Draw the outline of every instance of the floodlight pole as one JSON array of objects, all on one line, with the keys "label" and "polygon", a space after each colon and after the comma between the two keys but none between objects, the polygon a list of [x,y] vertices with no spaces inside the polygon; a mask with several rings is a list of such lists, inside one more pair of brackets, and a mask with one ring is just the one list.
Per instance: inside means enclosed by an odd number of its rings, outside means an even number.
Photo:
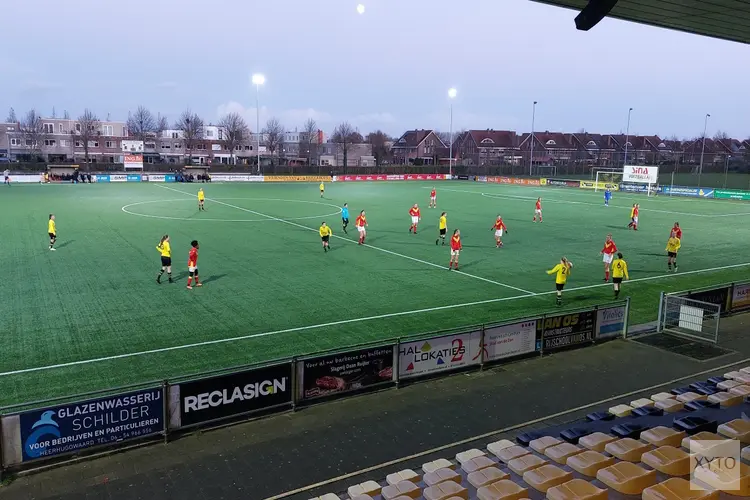
[{"label": "floodlight pole", "polygon": [[534,139],[535,117],[535,109],[538,102],[533,100],[532,115],[532,121],[530,141],[531,141],[530,148],[530,166],[529,175],[532,176],[533,174],[533,157]]},{"label": "floodlight pole", "polygon": [[453,132],[453,104],[451,100],[450,107],[450,116],[449,139],[449,178],[453,179],[452,178],[452,164],[453,158],[452,154]]},{"label": "floodlight pole", "polygon": [[631,118],[631,114],[634,108],[630,107],[628,112],[628,116],[626,132],[625,151],[625,155],[623,165],[624,168],[627,164],[628,154],[629,134],[629,130]]},{"label": "floodlight pole", "polygon": [[704,129],[702,139],[702,147],[700,159],[699,174],[702,174],[703,161],[704,157],[707,128],[707,125],[708,119],[711,115],[710,114],[706,114],[704,122]]}]

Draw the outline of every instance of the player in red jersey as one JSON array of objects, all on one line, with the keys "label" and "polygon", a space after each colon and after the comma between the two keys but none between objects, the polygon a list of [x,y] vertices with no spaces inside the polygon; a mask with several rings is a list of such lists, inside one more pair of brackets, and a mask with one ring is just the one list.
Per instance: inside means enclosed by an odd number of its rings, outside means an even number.
[{"label": "player in red jersey", "polygon": [[633,204],[633,206],[631,210],[631,221],[628,225],[628,228],[633,228],[633,230],[637,230],[638,223],[639,209],[639,204]]},{"label": "player in red jersey", "polygon": [[409,209],[409,214],[411,217],[411,225],[409,229],[410,234],[413,230],[413,234],[417,234],[417,227],[421,219],[421,214],[417,204],[415,204]]},{"label": "player in red jersey", "polygon": [[535,212],[533,220],[533,222],[536,222],[537,215],[539,217],[539,221],[541,224],[542,220],[542,210],[541,197],[539,197],[536,202],[535,207]]},{"label": "player in red jersey", "polygon": [[604,246],[600,253],[603,257],[605,277],[603,281],[607,282],[609,281],[610,273],[610,266],[612,262],[617,251],[616,245],[612,238],[612,234],[607,234],[605,241]]},{"label": "player in red jersey", "polygon": [[673,232],[676,238],[681,240],[682,235],[682,231],[680,227],[678,222],[675,222],[673,227],[671,231],[672,234]]},{"label": "player in red jersey", "polygon": [[429,208],[437,208],[436,205],[436,191],[435,187],[433,187],[430,193],[430,200],[428,209]]},{"label": "player in red jersey", "polygon": [[502,218],[499,214],[496,220],[491,228],[489,229],[494,230],[494,234],[496,243],[496,248],[499,248],[503,246],[503,244],[501,240],[504,230],[507,234],[508,230],[502,219]]},{"label": "player in red jersey", "polygon": [[450,271],[455,264],[455,270],[459,270],[459,254],[462,248],[460,233],[460,229],[455,229],[450,242],[451,250],[449,268]]},{"label": "player in red jersey", "polygon": [[201,287],[202,285],[199,280],[199,274],[197,266],[199,245],[197,240],[193,240],[191,243],[191,248],[189,252],[188,266],[189,274],[187,285],[187,289],[191,290],[193,289],[192,285],[193,277],[195,280],[195,287]]},{"label": "player in red jersey", "polygon": [[355,220],[355,225],[357,228],[359,235],[359,240],[358,244],[363,245],[365,241],[366,235],[366,228],[368,224],[366,220],[365,212],[366,211],[362,210]]}]

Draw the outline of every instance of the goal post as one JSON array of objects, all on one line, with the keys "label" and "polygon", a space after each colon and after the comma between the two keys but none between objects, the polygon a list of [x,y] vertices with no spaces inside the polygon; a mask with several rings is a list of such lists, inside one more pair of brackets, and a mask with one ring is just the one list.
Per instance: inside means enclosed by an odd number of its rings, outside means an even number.
[{"label": "goal post", "polygon": [[611,185],[617,185],[619,190],[619,186],[623,181],[623,173],[622,169],[594,169],[595,177],[594,190],[596,192],[604,190]]},{"label": "goal post", "polygon": [[661,292],[660,303],[657,325],[657,332],[664,332],[689,339],[715,344],[719,341],[719,329],[722,306],[681,296]]}]

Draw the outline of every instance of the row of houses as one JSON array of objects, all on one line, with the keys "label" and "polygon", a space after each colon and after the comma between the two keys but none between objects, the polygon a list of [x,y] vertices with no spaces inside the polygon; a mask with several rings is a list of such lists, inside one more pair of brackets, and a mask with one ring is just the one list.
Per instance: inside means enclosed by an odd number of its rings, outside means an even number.
[{"label": "row of houses", "polygon": [[[750,141],[727,138],[680,140],[668,140],[655,136],[608,134],[543,132],[525,133],[492,129],[463,131],[454,135],[452,145],[444,135],[429,129],[408,130],[396,140],[376,145],[378,162],[399,165],[431,165],[452,163],[466,166],[501,165],[531,165],[535,166],[573,164],[615,166],[626,163],[637,164],[708,164],[750,159]],[[225,131],[220,126],[208,125],[203,127],[199,139],[187,142],[181,130],[165,130],[147,137],[138,153],[143,155],[144,163],[180,164],[187,162],[198,165],[245,164],[280,162],[292,165],[311,164],[329,167],[373,166],[376,161],[371,143],[337,144],[326,140],[320,130],[311,139],[299,131],[287,132],[273,139],[267,134],[249,134],[247,139],[229,147]],[[77,120],[52,118],[42,120],[42,128],[31,134],[17,123],[0,123],[0,161],[46,161],[54,163],[76,162],[121,163],[124,155],[130,152],[124,144],[132,144],[126,122],[100,121],[93,133],[83,134],[87,140],[85,145]]]},{"label": "row of houses", "polygon": [[346,148],[346,156],[338,144],[326,142],[321,130],[309,140],[304,133],[296,131],[286,132],[272,139],[268,134],[252,134],[238,144],[228,145],[226,134],[222,127],[211,125],[204,126],[197,140],[186,141],[183,131],[170,129],[149,135],[137,151],[131,150],[133,142],[125,122],[103,121],[97,123],[97,130],[82,135],[80,125],[76,120],[51,118],[42,120],[42,127],[38,130],[29,131],[17,123],[0,123],[0,162],[43,161],[54,163],[84,163],[87,158],[89,163],[122,163],[124,155],[131,153],[142,154],[144,163],[155,164],[161,163],[174,164],[191,163],[197,165],[236,164],[256,164],[259,157],[262,163],[277,161],[293,164],[317,164],[324,166],[340,167],[344,165],[344,156],[348,167],[375,165],[371,144],[349,144]]},{"label": "row of houses", "polygon": [[750,141],[727,138],[706,139],[700,138],[685,141],[661,139],[657,136],[627,136],[622,134],[563,133],[546,131],[520,134],[515,132],[489,129],[463,131],[456,134],[451,147],[435,130],[409,130],[395,141],[391,149],[393,164],[449,164],[451,155],[456,165],[528,165],[531,157],[532,165],[556,165],[576,163],[598,165],[647,164],[678,163],[699,164],[703,155],[703,164],[750,158]]}]

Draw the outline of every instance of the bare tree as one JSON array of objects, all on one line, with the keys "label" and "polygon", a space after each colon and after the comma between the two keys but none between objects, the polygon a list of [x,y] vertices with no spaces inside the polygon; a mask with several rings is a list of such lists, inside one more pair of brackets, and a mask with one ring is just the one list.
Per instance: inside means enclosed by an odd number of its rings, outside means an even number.
[{"label": "bare tree", "polygon": [[312,159],[317,157],[319,144],[318,126],[314,119],[309,118],[303,126],[303,130],[301,136],[302,140],[300,146],[303,157],[306,158],[308,166],[312,164]]},{"label": "bare tree", "polygon": [[156,132],[156,121],[152,113],[148,109],[143,106],[139,106],[136,111],[132,114],[129,113],[127,121],[127,128],[130,135],[140,141],[145,141],[150,136]]},{"label": "bare tree", "polygon": [[381,166],[384,162],[388,161],[390,151],[387,145],[388,141],[390,140],[387,134],[380,130],[369,133],[365,139],[367,143],[371,145],[372,153],[375,158],[376,166]]},{"label": "bare tree", "polygon": [[24,145],[28,152],[29,156],[34,160],[38,159],[42,152],[41,147],[44,141],[47,136],[47,132],[44,127],[43,121],[41,116],[36,110],[32,109],[26,115],[24,119],[20,124],[20,130],[24,141]]},{"label": "bare tree", "polygon": [[729,134],[725,131],[724,131],[718,130],[720,131],[717,131],[713,138],[715,140],[723,140],[728,139],[730,138]]},{"label": "bare tree", "polygon": [[266,146],[271,156],[273,162],[273,155],[278,152],[279,148],[283,141],[284,137],[284,128],[278,119],[274,118],[270,118],[267,122],[263,131],[266,139]]},{"label": "bare tree", "polygon": [[157,135],[161,135],[161,133],[169,128],[168,119],[164,116],[159,114],[156,120],[155,131]]},{"label": "bare tree", "polygon": [[449,132],[436,131],[435,133],[445,145],[449,145],[452,139],[455,139],[456,135],[455,132],[452,134]]},{"label": "bare tree", "polygon": [[337,145],[337,149],[342,153],[345,172],[348,165],[348,156],[354,144],[363,142],[363,139],[361,135],[352,125],[347,122],[343,122],[336,127],[330,140]]},{"label": "bare tree", "polygon": [[202,138],[204,123],[200,116],[188,109],[183,112],[178,120],[175,124],[175,128],[182,132],[188,159],[188,163],[192,163],[192,153],[198,143]]},{"label": "bare tree", "polygon": [[18,121],[14,108],[10,107],[8,115],[6,119],[6,123],[17,123]]},{"label": "bare tree", "polygon": [[77,119],[74,132],[78,140],[82,142],[82,146],[84,150],[84,155],[85,163],[89,164],[89,148],[94,147],[93,143],[98,139],[101,134],[100,125],[100,121],[94,112],[87,108]]},{"label": "bare tree", "polygon": [[236,160],[236,156],[234,152],[236,148],[242,145],[243,141],[249,137],[249,129],[246,123],[240,114],[232,111],[220,119],[218,125],[223,129],[221,142],[225,149],[230,152],[230,164],[232,159]]}]

